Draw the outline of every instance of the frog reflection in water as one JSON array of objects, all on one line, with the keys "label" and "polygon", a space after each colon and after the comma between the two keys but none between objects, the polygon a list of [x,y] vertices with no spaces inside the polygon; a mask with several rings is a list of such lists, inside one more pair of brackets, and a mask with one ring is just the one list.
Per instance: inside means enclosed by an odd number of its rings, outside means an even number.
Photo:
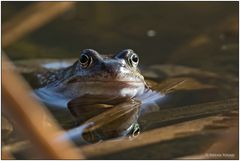
[{"label": "frog reflection in water", "polygon": [[137,127],[136,124],[139,113],[139,109],[141,102],[138,100],[142,100],[142,95],[148,91],[149,89],[142,76],[138,68],[139,58],[137,54],[132,49],[127,49],[120,52],[113,56],[104,56],[91,49],[86,49],[81,52],[80,57],[73,65],[64,69],[61,69],[48,76],[44,81],[45,86],[36,90],[37,95],[42,99],[42,101],[51,106],[60,107],[68,107],[72,114],[77,117],[80,123],[86,122],[92,122],[96,124],[87,130],[93,132],[101,138],[109,138],[121,135],[125,135],[132,130],[138,130],[131,128]]}]

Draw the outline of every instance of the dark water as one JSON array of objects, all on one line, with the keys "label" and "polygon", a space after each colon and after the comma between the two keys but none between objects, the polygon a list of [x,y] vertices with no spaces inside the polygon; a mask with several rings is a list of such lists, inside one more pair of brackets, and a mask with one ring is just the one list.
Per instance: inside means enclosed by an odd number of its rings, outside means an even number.
[{"label": "dark water", "polygon": [[[162,109],[170,109],[170,111],[176,107],[193,104],[219,100],[238,96],[238,76],[239,44],[238,39],[239,35],[238,26],[238,2],[77,2],[73,8],[51,22],[3,49],[12,60],[23,60],[43,58],[77,58],[81,50],[87,48],[91,48],[96,50],[101,54],[112,54],[126,48],[130,48],[136,51],[140,57],[140,67],[147,70],[144,73],[153,72],[159,77],[155,78],[147,75],[146,77],[159,83],[163,80],[174,77],[181,77],[185,76],[197,79],[199,82],[210,85],[214,85],[216,88],[185,91],[178,91],[170,95],[159,103]],[[24,8],[32,4],[34,2],[2,2],[2,22],[3,24],[13,17]],[[151,68],[152,65],[161,65],[164,64],[170,64],[172,68],[181,65],[187,67],[192,67],[217,74],[219,77],[209,77],[206,73],[188,74],[184,74],[184,70],[180,69],[166,72],[161,68]],[[154,121],[158,121],[159,113],[143,117],[140,121],[143,130],[146,130],[164,126],[181,121],[180,119],[169,122],[162,122],[154,124]],[[189,148],[195,146],[195,142],[191,140],[202,138],[193,136],[189,138],[168,143],[158,144],[151,149],[157,149],[159,144],[164,152],[165,144],[170,145],[170,149],[174,151],[175,144],[180,145],[184,142],[189,141]],[[137,149],[129,152],[129,156],[136,156]],[[168,159],[175,156],[170,154],[163,157]],[[154,159],[159,157],[156,153],[150,156]],[[210,137],[203,138],[206,142]],[[174,155],[181,156],[182,153]]]},{"label": "dark water", "polygon": [[[63,58],[74,57],[78,57],[80,50],[87,48],[94,48],[102,54],[106,53],[111,54],[126,48],[132,48],[140,55],[141,63],[146,65],[172,62],[176,59],[181,59],[176,63],[187,64],[194,66],[200,66],[200,63],[194,64],[190,64],[186,58],[180,56],[184,53],[179,53],[181,48],[198,36],[206,33],[211,35],[211,39],[220,39],[224,37],[215,48],[214,52],[210,47],[204,51],[204,57],[196,60],[199,62],[208,62],[215,63],[220,55],[215,57],[209,56],[221,51],[221,46],[238,42],[238,32],[234,29],[238,23],[238,2],[77,2],[75,7],[43,27],[26,36],[22,39],[13,44],[5,50],[12,59],[23,59],[45,57]],[[12,18],[22,9],[33,2],[2,2],[2,21],[3,23]],[[237,65],[238,56],[237,49],[229,56],[223,56],[228,59]],[[198,51],[184,51],[188,56],[199,55]],[[229,19],[233,19],[233,23],[226,24]],[[239,48],[236,44],[230,47]],[[225,28],[220,31],[219,28]]]},{"label": "dark water", "polygon": [[[35,58],[77,58],[81,50],[87,48],[91,48],[96,50],[101,54],[113,54],[125,48],[132,48],[140,56],[140,67],[162,64],[184,65],[189,67],[193,67],[216,73],[232,79],[238,80],[238,51],[239,46],[238,37],[239,33],[238,28],[238,2],[76,2],[74,7],[44,26],[25,36],[8,47],[3,49],[11,59],[16,60]],[[2,24],[15,16],[22,10],[35,2],[2,2]]]}]

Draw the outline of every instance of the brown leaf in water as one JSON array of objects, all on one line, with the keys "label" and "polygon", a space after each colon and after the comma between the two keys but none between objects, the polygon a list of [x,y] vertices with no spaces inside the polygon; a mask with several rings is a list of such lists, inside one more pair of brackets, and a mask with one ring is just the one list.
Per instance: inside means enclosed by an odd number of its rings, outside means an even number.
[{"label": "brown leaf in water", "polygon": [[117,98],[119,97],[114,98],[107,96],[101,95],[97,96],[85,95],[84,96],[76,98],[72,100],[68,103],[68,108],[72,114],[76,117],[77,117],[79,122],[82,123],[87,120],[113,107],[120,103],[124,102],[128,100],[128,98]]},{"label": "brown leaf in water", "polygon": [[196,90],[201,89],[214,88],[214,86],[210,85],[204,84],[192,78],[184,77],[179,77],[175,78],[170,78],[165,80],[158,84],[153,82],[150,82],[151,85],[153,85],[153,88],[156,89],[162,93],[167,94],[175,91],[184,90]]},{"label": "brown leaf in water", "polygon": [[177,65],[168,64],[164,64],[160,65],[156,64],[157,65],[153,65],[146,69],[145,69],[142,71],[143,75],[149,78],[155,78],[155,79],[160,77],[161,75],[163,78],[168,77],[173,77],[188,76],[190,77],[198,75],[204,77],[208,77],[219,78],[220,76],[215,73],[208,71],[200,69],[187,66]]},{"label": "brown leaf in water", "polygon": [[89,141],[93,141],[95,140],[97,136],[99,136],[104,139],[105,138],[110,138],[118,136],[124,135],[124,133],[128,133],[130,129],[129,129],[135,122],[136,124],[139,114],[139,109],[141,102],[137,100],[133,100],[131,99],[127,101],[126,101],[111,108],[105,111],[100,114],[93,117],[86,121],[85,123],[95,123],[91,126],[85,130],[85,137],[87,140],[92,139],[94,139]]},{"label": "brown leaf in water", "polygon": [[[115,107],[108,110],[102,113],[101,114],[91,118],[85,122],[94,122],[95,124],[95,125],[89,128],[90,131],[102,126],[111,122],[119,118],[124,118],[129,114],[132,112],[134,112],[138,111],[138,108],[140,104],[140,101],[134,100],[130,100],[115,106]],[[96,124],[97,123],[99,124]]]},{"label": "brown leaf in water", "polygon": [[[224,118],[220,115],[215,115],[217,116],[212,116],[193,120],[176,124],[169,126],[148,131],[141,134],[138,137],[131,141],[126,137],[119,141],[110,140],[98,144],[85,146],[81,148],[82,152],[88,157],[101,159],[107,157],[112,159],[113,158],[121,157],[122,159],[126,159],[126,157],[131,157],[131,159],[145,159],[150,157],[153,159],[162,158],[167,159],[176,157],[179,154],[183,155],[190,154],[193,152],[192,148],[198,150],[194,150],[194,152],[198,151],[199,152],[205,149],[211,145],[215,140],[218,135],[218,130],[213,129],[206,131],[204,128],[207,126],[214,124],[215,121],[221,120]],[[145,153],[150,151],[151,147],[156,147],[157,143],[159,145],[158,147],[159,151],[152,151],[152,157]],[[130,155],[132,151],[139,152],[139,151],[143,152],[136,156]],[[182,142],[185,140],[182,138],[189,138],[189,141],[192,141],[192,143],[186,142]],[[197,140],[201,138],[201,137],[197,137],[196,133],[204,139],[205,140]],[[179,153],[172,153],[171,149],[174,149],[174,151]],[[176,149],[177,146],[182,148]],[[225,132],[224,128],[221,132]],[[166,151],[168,148],[170,152]]]}]

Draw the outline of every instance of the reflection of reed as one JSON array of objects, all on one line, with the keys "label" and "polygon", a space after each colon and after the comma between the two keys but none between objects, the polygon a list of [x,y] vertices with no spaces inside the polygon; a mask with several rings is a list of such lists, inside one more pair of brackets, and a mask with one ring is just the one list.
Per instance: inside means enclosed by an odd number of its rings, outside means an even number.
[{"label": "reflection of reed", "polygon": [[35,30],[40,27],[44,25],[73,7],[74,3],[74,2],[41,2],[37,3],[34,3],[26,8],[15,17],[9,21],[3,24],[3,31],[2,46],[5,47],[9,46],[11,44],[17,40]]},{"label": "reflection of reed", "polygon": [[[130,141],[129,142],[129,138],[124,138],[120,141],[105,141],[101,143],[94,145],[90,145],[80,148],[81,152],[88,158],[101,158],[102,156],[106,156],[119,153],[121,157],[121,153],[128,150],[135,149],[150,145],[159,144],[171,140],[177,142],[182,138],[194,136],[194,134],[204,134],[206,135],[215,132],[214,130],[220,130],[217,128],[225,126],[227,127],[232,126],[232,121],[229,126],[225,120],[228,116],[222,116],[221,113],[228,111],[233,111],[237,109],[238,103],[237,104],[238,99],[236,98],[225,100],[188,106],[181,108],[160,111],[161,115],[156,115],[159,117],[157,118],[151,115],[152,118],[155,118],[154,123],[161,123],[168,122],[176,120],[173,125],[162,127],[142,133],[136,138]],[[203,147],[207,148],[206,145],[211,144],[215,142],[215,140],[211,138],[211,143],[207,138],[205,144],[204,142],[198,147],[194,147],[198,153],[201,153],[200,149]],[[129,155],[130,159],[134,159],[139,158],[146,159],[147,154],[140,154],[142,150],[139,150],[139,156],[133,156]],[[188,153],[192,149],[174,149],[181,154]],[[175,123],[180,121],[181,119],[188,118],[185,116],[191,117],[195,116],[196,118],[191,120],[180,123]],[[234,153],[236,151],[229,151],[229,148],[222,147],[224,148],[218,147],[221,148],[221,152],[230,152]],[[235,141],[236,137],[233,137],[228,144],[235,147]],[[173,154],[165,152],[164,156],[168,158],[174,158]],[[212,115],[208,117],[201,116],[201,119],[195,119],[201,115],[201,114]],[[160,157],[162,155],[159,148],[155,155]],[[164,147],[173,148],[171,144],[163,146]],[[218,133],[219,138],[217,141],[221,141],[221,133]],[[191,141],[197,143],[199,140],[196,139]],[[215,115],[219,113],[221,115]],[[127,157],[123,158],[122,159],[126,159]],[[230,129],[225,129],[226,131]],[[127,154],[124,155],[127,156]]]},{"label": "reflection of reed", "polygon": [[[25,136],[33,143],[34,147],[36,147],[38,152],[45,158],[52,159],[78,159],[82,158],[81,154],[74,149],[73,145],[69,142],[65,140],[58,142],[54,141],[56,137],[63,133],[59,126],[54,121],[46,109],[32,98],[29,96],[30,90],[28,86],[16,72],[13,71],[14,67],[5,56],[3,56],[2,81],[3,100],[4,106],[3,110],[4,114],[8,116]],[[45,125],[47,119],[47,124],[51,124],[51,127]]]},{"label": "reflection of reed", "polygon": [[[224,118],[220,116],[212,116],[174,124],[169,126],[156,129],[142,133],[137,138],[130,141],[126,136],[120,141],[103,141],[102,143],[90,145],[80,148],[80,152],[76,152],[74,147],[68,142],[63,140],[61,143],[53,142],[62,131],[49,115],[47,111],[43,107],[26,95],[31,91],[28,87],[17,74],[13,71],[13,67],[4,55],[3,60],[3,68],[2,72],[3,80],[3,100],[4,106],[3,111],[24,133],[31,141],[38,151],[44,158],[61,159],[82,158],[81,151],[89,158],[113,154],[117,152],[124,152],[124,150],[135,149],[148,145],[152,145],[166,141],[171,140],[175,141],[184,136],[188,136],[195,132],[204,133],[205,127],[213,124],[216,125],[216,121],[222,121]],[[3,25],[3,48],[7,47],[24,36],[44,25],[54,19],[65,11],[70,9],[74,6],[74,2],[39,2],[29,6],[12,19]],[[205,113],[214,112],[225,112],[236,108],[238,99],[231,99],[226,101],[220,101],[215,104],[204,104],[190,106],[193,108],[178,108],[170,110],[161,111],[161,114],[157,114],[155,122],[167,121],[174,119],[185,118],[205,112]],[[236,143],[236,139],[237,129],[230,128],[231,131],[222,137],[206,151],[209,153],[226,152],[235,152]],[[112,9],[108,2],[96,3],[96,17],[92,24],[97,26],[101,29],[108,29],[114,20],[111,13]],[[206,44],[211,40],[207,35],[203,34],[198,36],[185,45],[175,51],[186,52],[186,48],[193,47],[197,47]],[[25,146],[25,142],[20,142],[13,145],[16,150],[20,149]],[[45,119],[41,116],[46,116],[52,127],[44,126]],[[3,157],[9,158],[13,157],[7,151],[3,151]],[[236,23],[232,23],[232,27],[230,31],[237,33]],[[111,38],[111,35],[103,34],[101,39]],[[226,137],[232,138],[224,142],[224,144],[218,144]],[[224,24],[217,30],[221,30],[225,25],[230,26],[224,20]],[[180,56],[173,55],[175,59],[179,60]],[[112,37],[120,34],[112,32]],[[143,156],[143,153],[138,153],[139,157]],[[163,153],[160,153],[155,156],[161,156]],[[175,156],[168,154],[172,159]],[[163,87],[167,89],[166,83]],[[166,90],[170,91],[172,87]],[[171,145],[167,145],[172,149]],[[199,143],[199,140],[194,141]],[[181,142],[181,145],[185,143]],[[173,149],[177,151],[179,149]],[[216,25],[213,29],[215,30]]]}]

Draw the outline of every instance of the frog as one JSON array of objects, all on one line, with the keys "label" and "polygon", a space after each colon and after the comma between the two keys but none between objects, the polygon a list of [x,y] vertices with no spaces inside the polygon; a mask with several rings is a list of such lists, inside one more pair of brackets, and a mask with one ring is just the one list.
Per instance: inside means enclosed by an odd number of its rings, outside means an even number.
[{"label": "frog", "polygon": [[105,55],[101,55],[96,51],[92,49],[85,49],[80,53],[80,57],[74,64],[69,67],[65,69],[60,70],[48,76],[42,84],[45,84],[44,88],[40,88],[39,91],[46,89],[54,93],[59,93],[66,98],[73,98],[85,95],[107,95],[113,97],[128,97],[132,98],[142,94],[147,86],[145,81],[138,68],[139,58],[137,54],[131,49],[126,49],[116,54],[111,57]]},{"label": "frog", "polygon": [[[35,90],[37,97],[48,106],[56,108],[68,109],[72,115],[76,118],[78,123],[85,124],[91,121],[98,125],[101,124],[101,128],[98,126],[94,126],[88,129],[87,131],[92,134],[98,131],[97,135],[101,138],[112,138],[116,136],[128,134],[131,131],[138,131],[140,130],[133,127],[137,127],[137,120],[140,113],[140,107],[143,103],[143,100],[148,100],[145,98],[156,94],[149,87],[139,69],[139,56],[131,49],[125,49],[112,55],[101,55],[96,50],[90,49],[85,49],[80,52],[80,57],[70,66],[50,73],[41,80],[42,87]],[[108,126],[104,127],[106,123]],[[97,116],[101,113],[100,117]]]}]

